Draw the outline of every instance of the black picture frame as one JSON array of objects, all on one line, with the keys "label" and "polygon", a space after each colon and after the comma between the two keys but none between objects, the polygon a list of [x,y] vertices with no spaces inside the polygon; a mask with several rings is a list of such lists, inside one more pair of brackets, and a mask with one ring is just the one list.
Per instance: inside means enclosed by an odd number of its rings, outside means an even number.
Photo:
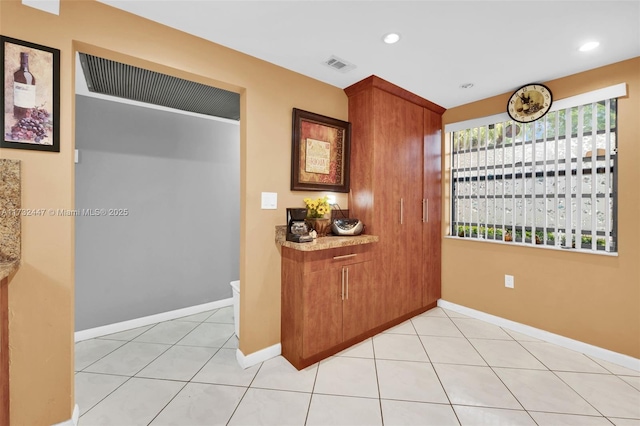
[{"label": "black picture frame", "polygon": [[[351,126],[349,122],[294,108],[292,118],[291,190],[298,191],[328,191],[349,193],[350,188],[350,146]],[[314,155],[309,154],[314,150]]]},{"label": "black picture frame", "polygon": [[[3,83],[2,88],[3,109],[0,121],[3,135],[0,141],[0,148],[8,148],[60,152],[60,51],[53,48],[13,38],[0,35],[1,46],[0,51],[1,74]],[[30,117],[31,110],[23,117],[16,117],[14,111],[14,73],[20,69],[22,52],[28,53],[29,59],[29,68],[35,79],[35,107],[40,109],[34,117]],[[31,127],[23,126],[21,133],[14,133],[11,128],[19,122],[20,118],[32,118],[38,121],[36,125]],[[38,129],[43,129],[38,133]]]}]

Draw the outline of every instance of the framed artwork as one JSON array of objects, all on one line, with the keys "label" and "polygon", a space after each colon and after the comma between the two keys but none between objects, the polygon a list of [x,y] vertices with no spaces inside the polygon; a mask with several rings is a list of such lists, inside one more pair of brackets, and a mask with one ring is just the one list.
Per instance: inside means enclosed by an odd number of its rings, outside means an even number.
[{"label": "framed artwork", "polygon": [[60,50],[4,36],[0,36],[1,45],[0,60],[2,64],[2,88],[3,110],[1,121],[4,135],[0,141],[0,148],[11,148],[60,152],[59,130],[60,98],[60,82],[59,78],[60,62]]},{"label": "framed artwork", "polygon": [[294,108],[293,112],[291,190],[349,192],[350,158],[350,143],[351,123]]}]

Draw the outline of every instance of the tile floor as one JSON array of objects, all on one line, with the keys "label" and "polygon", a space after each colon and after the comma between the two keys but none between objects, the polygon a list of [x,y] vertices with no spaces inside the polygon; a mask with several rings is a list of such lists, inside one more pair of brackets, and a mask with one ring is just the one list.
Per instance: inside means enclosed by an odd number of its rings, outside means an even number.
[{"label": "tile floor", "polygon": [[232,307],[220,309],[76,343],[76,402],[80,408],[80,425],[182,425],[437,425],[640,425],[640,373],[440,308],[435,308],[302,371],[297,371],[281,356],[244,370],[237,365]]}]

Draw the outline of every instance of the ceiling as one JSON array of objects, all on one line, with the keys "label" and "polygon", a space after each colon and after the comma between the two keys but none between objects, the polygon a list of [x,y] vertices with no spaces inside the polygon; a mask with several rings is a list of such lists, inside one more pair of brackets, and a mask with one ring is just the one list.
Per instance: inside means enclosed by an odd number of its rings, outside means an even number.
[{"label": "ceiling", "polygon": [[[635,57],[640,56],[640,0],[615,1],[539,0],[482,1],[387,1],[365,0],[356,1],[298,0],[281,1],[136,0],[99,0],[104,3],[228,47],[338,87],[343,88],[374,74],[446,108],[512,91],[527,83],[542,82]],[[323,64],[333,55],[356,66],[350,72],[340,72]],[[585,53],[577,51],[581,44],[595,39],[601,43],[597,49]],[[382,43],[383,34],[398,32],[402,39],[392,46]],[[472,82],[474,86],[465,90],[459,86]]]}]

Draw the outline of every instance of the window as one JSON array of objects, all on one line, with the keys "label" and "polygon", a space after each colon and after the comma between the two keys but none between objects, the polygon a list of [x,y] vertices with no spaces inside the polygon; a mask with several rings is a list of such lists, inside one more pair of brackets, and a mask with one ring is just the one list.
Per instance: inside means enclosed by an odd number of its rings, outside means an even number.
[{"label": "window", "polygon": [[451,235],[455,237],[512,242],[513,244],[549,246],[575,250],[613,253],[617,251],[617,119],[617,99],[610,98],[573,106],[563,106],[532,123],[520,123],[503,119],[503,121],[485,120],[492,124],[475,124],[465,128],[463,123],[457,123],[458,129],[451,134]]}]

